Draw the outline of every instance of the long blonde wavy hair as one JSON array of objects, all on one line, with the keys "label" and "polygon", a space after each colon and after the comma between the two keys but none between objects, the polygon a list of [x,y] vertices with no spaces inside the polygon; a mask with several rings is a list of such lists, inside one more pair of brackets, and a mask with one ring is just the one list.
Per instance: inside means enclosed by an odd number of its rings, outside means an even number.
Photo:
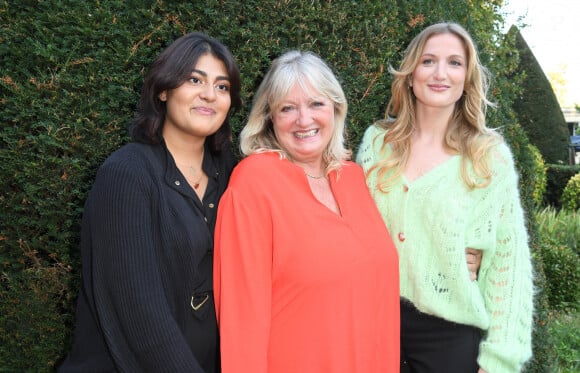
[{"label": "long blonde wavy hair", "polygon": [[[415,108],[416,99],[410,87],[413,72],[418,64],[427,41],[434,35],[449,33],[458,37],[466,49],[467,69],[463,95],[457,102],[445,133],[444,146],[449,153],[461,155],[461,178],[470,189],[488,186],[491,180],[491,174],[488,157],[490,148],[502,140],[501,136],[494,130],[486,127],[485,115],[488,106],[494,106],[487,98],[490,76],[489,72],[481,63],[474,43],[471,37],[463,27],[455,23],[439,23],[427,27],[414,38],[407,48],[399,69],[389,68],[394,77],[391,88],[392,94],[385,113],[385,119],[378,121],[375,125],[388,129],[382,139],[381,152],[386,155],[387,145],[391,146],[391,154],[372,166],[367,173],[367,175],[377,168],[377,186],[380,191],[387,192],[389,188],[402,173],[410,154],[411,136],[416,127]],[[470,175],[469,164],[473,167],[474,175]],[[389,169],[394,171],[387,176]]]},{"label": "long blonde wavy hair", "polygon": [[333,170],[339,169],[344,161],[350,159],[351,151],[345,147],[345,124],[347,112],[347,100],[340,84],[330,68],[321,58],[312,52],[292,50],[285,53],[273,61],[272,65],[258,88],[248,120],[240,135],[240,149],[245,156],[255,153],[270,151],[278,152],[283,157],[290,158],[289,154],[281,147],[273,130],[272,113],[279,108],[282,102],[294,85],[298,84],[308,93],[308,83],[317,91],[310,94],[321,94],[329,98],[334,103],[334,132],[328,145],[323,154],[323,160],[326,174]]}]

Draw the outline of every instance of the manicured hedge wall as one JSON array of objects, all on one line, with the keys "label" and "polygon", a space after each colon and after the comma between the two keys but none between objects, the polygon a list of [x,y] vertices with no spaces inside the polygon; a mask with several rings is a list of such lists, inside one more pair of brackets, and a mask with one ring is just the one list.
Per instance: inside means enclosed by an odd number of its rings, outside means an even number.
[{"label": "manicured hedge wall", "polygon": [[[513,53],[513,41],[501,34],[501,17],[497,10],[502,1],[462,0],[426,1],[329,0],[225,1],[182,2],[151,0],[103,0],[99,1],[55,0],[2,0],[0,7],[0,232],[0,371],[51,371],[67,351],[74,320],[74,304],[79,282],[79,224],[84,200],[99,165],[110,153],[127,141],[126,126],[134,111],[144,70],[159,52],[177,37],[194,30],[207,32],[229,46],[238,60],[243,78],[244,109],[233,120],[236,134],[241,129],[255,90],[272,59],[290,47],[315,51],[329,61],[343,84],[350,104],[348,120],[351,145],[355,150],[365,128],[383,115],[389,93],[390,78],[387,69],[390,64],[397,65],[403,48],[418,31],[429,24],[445,20],[459,21],[474,35],[486,64],[495,72],[494,98],[500,109],[490,112],[489,121],[493,127],[501,126],[513,149],[522,177],[522,195],[527,209],[532,205],[533,183],[526,182],[526,176],[533,173],[533,157],[529,154],[527,137],[518,125],[509,105],[518,93],[518,76],[506,78],[517,67],[517,54]],[[544,337],[529,370],[536,371],[549,359],[549,347]],[[543,315],[538,312],[538,333],[543,332]]]},{"label": "manicured hedge wall", "polygon": [[508,32],[515,35],[516,46],[519,52],[520,58],[519,69],[525,73],[521,94],[516,97],[513,107],[521,124],[525,128],[531,142],[537,146],[546,162],[550,164],[564,164],[568,162],[569,152],[568,147],[570,140],[567,124],[550,82],[517,27],[513,26]]}]

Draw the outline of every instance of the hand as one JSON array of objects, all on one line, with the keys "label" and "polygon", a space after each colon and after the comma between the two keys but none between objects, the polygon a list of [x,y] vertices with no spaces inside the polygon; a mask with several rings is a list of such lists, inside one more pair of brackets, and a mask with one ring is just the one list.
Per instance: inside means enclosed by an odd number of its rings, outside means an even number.
[{"label": "hand", "polygon": [[478,373],[487,373],[483,368],[479,368]]},{"label": "hand", "polygon": [[468,269],[470,273],[470,280],[473,281],[477,280],[477,275],[481,262],[482,256],[482,252],[483,251],[471,248],[466,248],[465,253],[466,251],[466,261]]}]

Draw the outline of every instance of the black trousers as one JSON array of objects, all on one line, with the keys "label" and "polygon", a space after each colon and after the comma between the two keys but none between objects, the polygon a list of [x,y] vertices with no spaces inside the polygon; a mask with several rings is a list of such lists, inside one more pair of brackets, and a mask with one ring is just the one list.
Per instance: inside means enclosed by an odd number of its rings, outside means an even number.
[{"label": "black trousers", "polygon": [[409,302],[401,299],[401,373],[477,373],[479,367],[476,360],[478,355],[479,346],[481,339],[481,330],[473,326],[463,325],[447,321],[443,319],[420,312]]}]

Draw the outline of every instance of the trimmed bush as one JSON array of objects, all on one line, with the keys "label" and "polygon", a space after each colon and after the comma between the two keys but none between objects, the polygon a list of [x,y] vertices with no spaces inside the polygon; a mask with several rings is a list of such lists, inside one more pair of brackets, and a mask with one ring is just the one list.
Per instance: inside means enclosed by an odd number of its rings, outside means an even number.
[{"label": "trimmed bush", "polygon": [[548,296],[550,308],[556,310],[563,310],[567,309],[578,310],[580,305],[580,257],[570,247],[563,245],[547,237],[543,237],[541,245],[542,257],[544,264],[544,269],[547,279]]},{"label": "trimmed bush", "polygon": [[524,91],[514,100],[513,107],[521,124],[525,129],[532,143],[537,146],[546,162],[554,164],[568,164],[568,153],[569,135],[566,122],[555,94],[549,81],[523,37],[516,26],[512,26],[508,32],[515,35],[516,46],[520,55],[519,70],[525,72],[525,78],[523,84]]},{"label": "trimmed bush", "polygon": [[561,205],[564,210],[573,211],[580,209],[580,173],[578,173],[569,180],[564,189],[561,199]]},{"label": "trimmed bush", "polygon": [[564,190],[568,182],[572,177],[580,172],[580,165],[562,165],[548,164],[547,173],[546,191],[544,195],[544,204],[557,208],[561,208],[561,198]]}]

